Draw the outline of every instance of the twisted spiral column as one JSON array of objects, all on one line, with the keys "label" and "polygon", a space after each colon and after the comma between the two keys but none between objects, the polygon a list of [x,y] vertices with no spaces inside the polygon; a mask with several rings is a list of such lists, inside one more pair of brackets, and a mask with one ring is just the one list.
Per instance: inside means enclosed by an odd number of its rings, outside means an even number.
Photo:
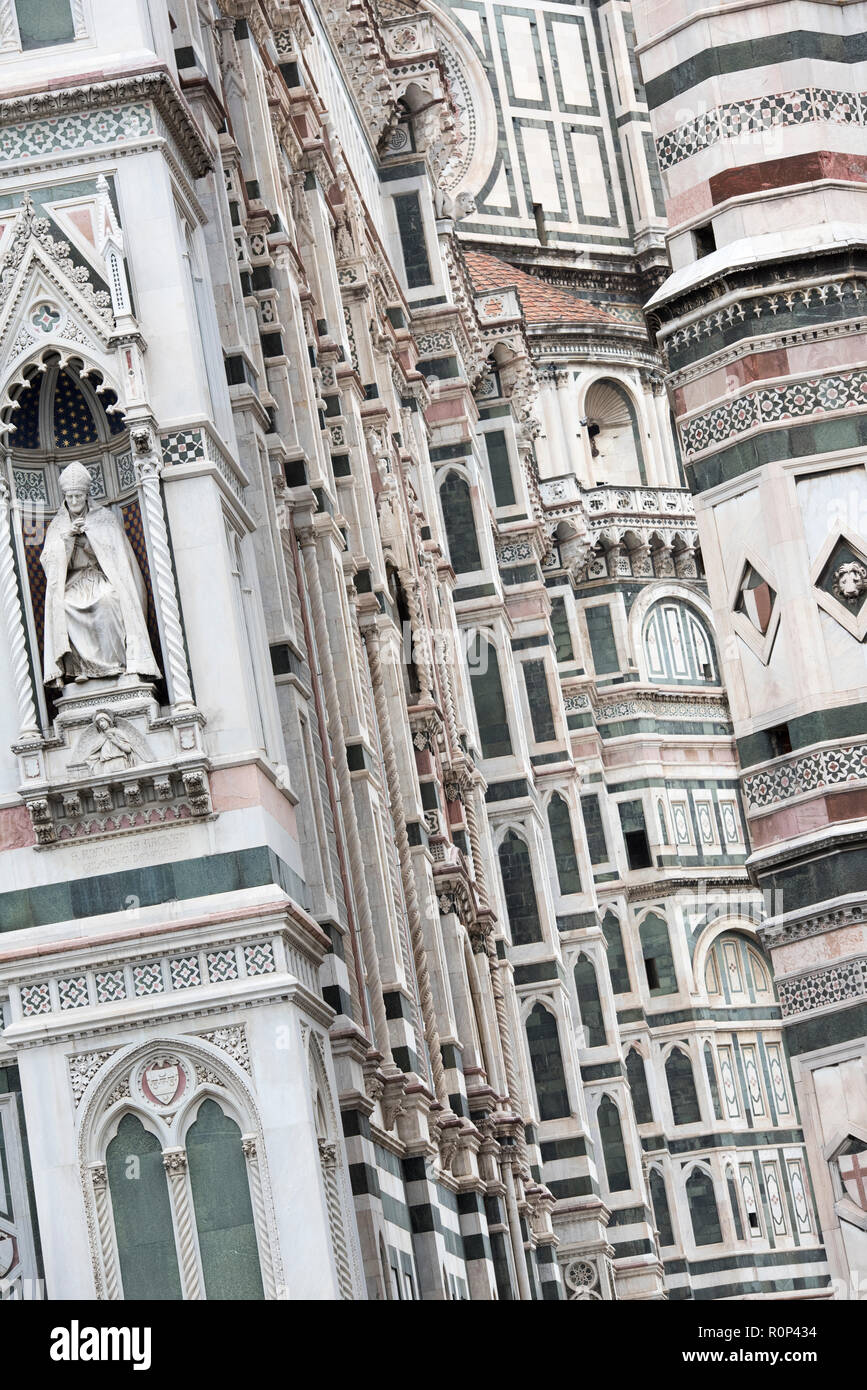
[{"label": "twisted spiral column", "polygon": [[14,557],[11,527],[11,491],[5,479],[0,479],[0,601],[4,612],[10,649],[12,672],[19,717],[19,740],[32,741],[40,738],[26,639],[23,610],[21,604]]},{"label": "twisted spiral column", "polygon": [[203,1299],[197,1256],[193,1217],[187,1178],[187,1156],[184,1148],[173,1148],[162,1151],[163,1164],[169,1181],[169,1192],[177,1231],[184,1296],[187,1301],[197,1301]]},{"label": "twisted spiral column", "polygon": [[101,1260],[105,1280],[106,1298],[112,1301],[119,1300],[121,1296],[119,1286],[107,1182],[107,1169],[105,1163],[93,1163],[89,1169],[96,1213]]},{"label": "twisted spiral column", "polygon": [[[421,700],[430,699],[432,690],[429,643],[426,635],[419,595],[419,584],[415,576],[404,570],[399,575],[407,600],[413,644],[412,658],[417,672],[421,689]],[[416,651],[416,635],[418,639],[418,651]]]},{"label": "twisted spiral column", "polygon": [[477,887],[482,907],[489,907],[489,900],[487,881],[482,854],[480,830],[476,810],[476,785],[470,785],[465,792],[464,801],[464,812],[469,835],[470,845]]},{"label": "twisted spiral column", "polygon": [[370,669],[377,720],[382,746],[391,816],[394,827],[422,1013],[425,1035],[430,1055],[435,1094],[438,1101],[449,1109],[448,1096],[422,926],[422,922],[401,791],[400,778],[382,669],[379,633],[372,623],[362,628]]},{"label": "twisted spiral column", "polygon": [[377,946],[366,882],[366,872],[350,774],[346,754],[338,690],[330,646],[327,615],[325,609],[313,527],[298,527],[297,534],[304,562],[315,640],[324,690],[330,737],[331,752],[337,772],[338,786],[351,868],[351,880],[360,932],[365,971],[367,976],[376,1045],[383,1055],[385,1068],[392,1073],[398,1072],[392,1055],[382,988]]},{"label": "twisted spiral column", "polygon": [[242,1147],[246,1163],[264,1288],[266,1299],[277,1299],[277,1287],[272,1256],[270,1236],[265,1207],[259,1162],[257,1136],[245,1134],[242,1138]]},{"label": "twisted spiral column", "polygon": [[[146,453],[134,456],[140,498],[144,514],[157,601],[162,620],[173,705],[192,706],[193,700],[174,574],[168,540],[168,534],[160,483],[162,465],[152,440],[147,434]],[[135,431],[133,437],[134,448],[141,449],[140,436],[147,432]]]}]

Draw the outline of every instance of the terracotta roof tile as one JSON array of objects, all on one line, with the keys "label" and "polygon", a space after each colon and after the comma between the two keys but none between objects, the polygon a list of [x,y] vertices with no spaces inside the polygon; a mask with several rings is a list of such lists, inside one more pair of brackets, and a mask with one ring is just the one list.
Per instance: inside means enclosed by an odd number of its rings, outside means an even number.
[{"label": "terracotta roof tile", "polygon": [[640,311],[630,305],[602,304],[587,300],[571,289],[552,285],[490,254],[465,249],[464,254],[472,283],[477,293],[515,287],[526,321],[530,324],[555,323],[605,324],[642,326],[643,322]]}]

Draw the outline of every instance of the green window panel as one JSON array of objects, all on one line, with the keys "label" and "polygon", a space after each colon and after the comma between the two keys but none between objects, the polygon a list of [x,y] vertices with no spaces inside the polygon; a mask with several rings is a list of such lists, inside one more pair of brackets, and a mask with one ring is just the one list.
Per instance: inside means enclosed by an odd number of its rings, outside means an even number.
[{"label": "green window panel", "polygon": [[614,913],[608,909],[602,919],[602,929],[607,945],[609,974],[614,994],[630,992],[631,985],[620,923]]},{"label": "green window panel", "polygon": [[634,1113],[637,1123],[651,1123],[654,1118],[647,1080],[645,1062],[643,1056],[633,1047],[626,1056],[626,1071],[632,1097]]},{"label": "green window panel", "polygon": [[495,503],[498,508],[516,505],[516,500],[507,441],[505,432],[495,430],[485,433],[484,437]]},{"label": "green window panel", "polygon": [[598,1120],[603,1159],[609,1192],[625,1191],[631,1187],[631,1181],[623,1137],[620,1115],[615,1103],[606,1095],[600,1104],[598,1112]]},{"label": "green window panel", "polygon": [[521,663],[530,712],[534,739],[537,743],[549,742],[555,740],[556,734],[544,661],[533,660]]},{"label": "green window panel", "polygon": [[664,1177],[657,1169],[652,1169],[650,1176],[650,1191],[655,1223],[659,1236],[659,1242],[662,1247],[674,1245],[675,1241]]},{"label": "green window panel", "polygon": [[424,233],[424,225],[418,192],[409,192],[395,196],[394,204],[406,275],[407,287],[412,289],[431,284],[432,276]]},{"label": "green window panel", "polygon": [[206,1295],[209,1300],[263,1300],[264,1295],[246,1165],[239,1126],[210,1098],[200,1106],[197,1117],[186,1136],[189,1178],[195,1215]]},{"label": "green window panel", "polygon": [[106,1153],[107,1176],[114,1219],[116,1243],[125,1300],[182,1300],[182,1293],[167,1180],[160,1142],[135,1115],[127,1114],[121,1119],[116,1136],[109,1143]]},{"label": "green window panel", "polygon": [[465,479],[453,472],[448,474],[440,489],[440,495],[450,561],[457,574],[480,570],[482,566],[469,487]]},{"label": "green window panel", "polygon": [[698,1122],[702,1118],[691,1060],[688,1055],[676,1047],[669,1055],[664,1066],[674,1122],[677,1126]]},{"label": "green window panel", "polygon": [[523,945],[542,940],[542,933],[531,863],[529,847],[514,831],[508,831],[499,848],[498,854],[508,920],[514,945]]},{"label": "green window panel", "polygon": [[551,624],[554,640],[557,663],[561,663],[574,660],[574,649],[567,615],[565,599],[562,595],[557,595],[552,598]]},{"label": "green window panel", "polygon": [[526,1031],[540,1118],[546,1120],[565,1117],[570,1114],[570,1109],[556,1017],[540,1004],[535,1004],[527,1019]]},{"label": "green window panel", "polygon": [[649,913],[641,924],[639,935],[649,990],[652,997],[677,992],[678,987],[667,922],[656,913]]},{"label": "green window panel", "polygon": [[14,0],[22,49],[26,51],[70,42],[75,38],[72,11],[70,0]]},{"label": "green window panel", "polygon": [[482,756],[488,758],[507,756],[513,753],[496,649],[484,642],[479,648],[480,661],[470,672],[471,686],[479,732]]},{"label": "green window panel", "polygon": [[609,854],[601,812],[599,797],[597,794],[587,794],[581,796],[581,803],[587,841],[591,864],[607,863],[609,859]]},{"label": "green window panel", "polygon": [[592,658],[596,674],[615,672],[620,669],[620,665],[615,641],[610,607],[607,603],[586,608],[585,613]]},{"label": "green window panel", "polygon": [[585,1030],[585,1040],[588,1047],[604,1046],[607,1041],[601,998],[599,992],[596,970],[591,960],[583,954],[578,958],[573,972],[582,1022]]},{"label": "green window panel", "polygon": [[704,1062],[716,1120],[722,1120],[723,1116],[712,1047],[710,1043],[706,1043],[704,1047]]},{"label": "green window panel", "polygon": [[576,854],[569,807],[562,797],[556,794],[551,799],[548,809],[548,823],[554,854],[558,881],[561,894],[581,893],[582,889],[579,866]]},{"label": "green window panel", "polygon": [[721,1242],[722,1236],[719,1215],[713,1183],[711,1176],[702,1169],[694,1169],[686,1183],[686,1194],[696,1247]]}]

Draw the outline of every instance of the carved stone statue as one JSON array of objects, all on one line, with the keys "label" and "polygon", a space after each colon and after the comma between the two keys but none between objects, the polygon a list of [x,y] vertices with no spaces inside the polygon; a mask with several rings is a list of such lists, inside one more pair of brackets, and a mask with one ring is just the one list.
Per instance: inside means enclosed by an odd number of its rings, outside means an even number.
[{"label": "carved stone statue", "polygon": [[867,566],[858,561],[850,561],[839,566],[833,576],[833,593],[841,602],[851,603],[857,600],[867,589]]},{"label": "carved stone statue", "polygon": [[89,503],[90,473],[78,461],[66,467],[59,477],[64,502],[48,527],[41,562],[47,578],[45,611],[44,680],[48,686],[133,674],[158,677],[160,673],[149,640],[145,618],[145,589],[141,572],[123,528],[110,510]]}]

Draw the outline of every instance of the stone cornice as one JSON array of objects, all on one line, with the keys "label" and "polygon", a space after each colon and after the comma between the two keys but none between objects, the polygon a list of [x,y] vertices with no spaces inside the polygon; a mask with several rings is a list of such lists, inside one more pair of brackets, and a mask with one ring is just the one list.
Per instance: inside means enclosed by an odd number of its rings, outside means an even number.
[{"label": "stone cornice", "polygon": [[97,81],[33,91],[0,100],[0,128],[31,120],[49,119],[134,102],[151,102],[166,124],[194,177],[202,177],[213,168],[213,159],[191,112],[166,69],[158,68]]}]

